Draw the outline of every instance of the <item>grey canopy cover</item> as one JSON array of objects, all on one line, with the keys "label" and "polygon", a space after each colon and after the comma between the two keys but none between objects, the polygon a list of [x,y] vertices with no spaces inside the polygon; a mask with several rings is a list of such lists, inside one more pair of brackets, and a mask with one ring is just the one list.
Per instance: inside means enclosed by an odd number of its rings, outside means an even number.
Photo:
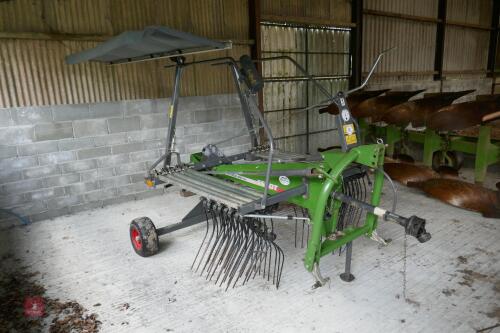
[{"label": "grey canopy cover", "polygon": [[161,26],[150,26],[141,31],[127,31],[99,45],[94,48],[70,55],[66,57],[66,64],[75,64],[87,61],[92,61],[103,62],[111,64],[140,61],[165,57],[171,57],[179,55],[202,52],[221,49],[226,49],[231,47],[231,43],[218,42],[188,33]]}]

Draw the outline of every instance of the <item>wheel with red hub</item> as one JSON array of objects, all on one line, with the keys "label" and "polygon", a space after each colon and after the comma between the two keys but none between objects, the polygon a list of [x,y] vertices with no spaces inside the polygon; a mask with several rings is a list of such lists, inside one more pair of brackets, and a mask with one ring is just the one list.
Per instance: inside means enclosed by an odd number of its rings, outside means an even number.
[{"label": "wheel with red hub", "polygon": [[157,232],[155,227],[152,221],[147,217],[142,217],[132,220],[130,226],[130,237],[132,245],[134,249],[137,254],[143,257],[148,257],[153,255],[157,253],[159,249],[159,242]]}]

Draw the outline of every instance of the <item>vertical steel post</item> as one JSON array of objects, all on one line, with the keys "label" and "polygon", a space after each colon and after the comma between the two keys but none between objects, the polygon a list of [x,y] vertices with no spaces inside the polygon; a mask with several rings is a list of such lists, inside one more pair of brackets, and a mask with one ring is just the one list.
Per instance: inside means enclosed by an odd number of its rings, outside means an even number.
[{"label": "vertical steel post", "polygon": [[172,101],[168,111],[169,124],[167,137],[166,148],[166,156],[164,162],[164,167],[170,165],[171,161],[171,154],[174,148],[174,143],[176,124],[177,113],[178,103],[180,92],[180,87],[181,77],[183,69],[184,57],[177,57],[173,59],[177,64],[175,68],[175,80]]},{"label": "vertical steel post", "polygon": [[499,23],[500,9],[500,1],[493,1],[492,15],[491,26],[490,38],[488,56],[488,64],[487,62],[488,76],[492,76],[492,94],[494,94],[495,90],[496,77],[496,73],[495,71],[498,64],[496,63],[498,46]]},{"label": "vertical steel post", "polygon": [[[309,42],[308,35],[309,29],[305,29],[305,71],[308,72],[309,70]],[[309,154],[310,136],[310,134],[309,109],[307,109],[306,114],[306,154]],[[309,80],[310,79],[306,80],[306,107],[309,107],[310,101],[309,96],[310,92],[309,87]]]},{"label": "vertical steel post", "polygon": [[350,52],[351,74],[349,84],[349,88],[351,89],[360,85],[361,84],[362,62],[362,40],[363,18],[363,0],[352,0],[351,18],[351,22],[356,24],[356,27],[350,30]]},{"label": "vertical steel post", "polygon": [[438,20],[436,32],[436,44],[434,62],[434,69],[437,73],[434,76],[434,80],[440,80],[440,91],[442,91],[443,71],[443,64],[444,54],[445,40],[446,20],[447,4],[447,0],[439,0],[438,5]]},{"label": "vertical steel post", "polygon": [[346,257],[345,268],[345,272],[339,275],[342,280],[346,282],[350,282],[354,280],[355,278],[353,274],[351,272],[352,250],[352,241],[346,244]]}]

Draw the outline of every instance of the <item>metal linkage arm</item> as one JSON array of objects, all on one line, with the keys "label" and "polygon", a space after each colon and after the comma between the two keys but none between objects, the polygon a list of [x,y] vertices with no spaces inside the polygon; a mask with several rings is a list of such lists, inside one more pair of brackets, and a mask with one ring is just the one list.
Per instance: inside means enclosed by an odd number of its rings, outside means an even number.
[{"label": "metal linkage arm", "polygon": [[389,52],[396,48],[397,47],[394,47],[384,50],[380,53],[375,61],[372,66],[367,76],[361,85],[346,92],[345,93],[346,96],[354,92],[362,89],[366,86],[368,82],[375,70],[382,57],[385,53]]}]

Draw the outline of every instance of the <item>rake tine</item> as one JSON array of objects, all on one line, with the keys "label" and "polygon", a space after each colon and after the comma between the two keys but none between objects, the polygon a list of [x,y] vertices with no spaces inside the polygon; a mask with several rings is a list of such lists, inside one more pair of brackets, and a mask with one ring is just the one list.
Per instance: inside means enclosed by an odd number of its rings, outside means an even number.
[{"label": "rake tine", "polygon": [[[241,251],[239,252],[238,257],[231,270],[230,276],[229,280],[227,284],[226,290],[228,289],[234,277],[238,271],[242,262],[243,258],[245,258],[245,255],[250,245],[249,242],[250,242],[248,220],[246,219],[242,219],[241,224],[243,231],[243,236],[245,239],[244,245]],[[238,281],[235,281],[235,285],[236,283]],[[233,287],[234,289],[234,284]]]},{"label": "rake tine", "polygon": [[[299,221],[295,220],[295,236],[294,247],[297,248],[297,226],[298,222]],[[297,213],[295,206],[293,206],[293,208],[295,216],[298,216]]]},{"label": "rake tine", "polygon": [[[264,269],[265,267],[265,261],[267,258],[267,254],[270,247],[268,243],[268,241],[265,237],[265,231],[264,234],[262,238],[261,239],[261,251],[259,251],[259,257],[255,263],[256,267],[253,277],[254,279],[256,275],[258,272],[260,276],[261,275],[262,263],[264,259]],[[258,266],[258,271],[257,269]]]},{"label": "rake tine", "polygon": [[235,226],[237,232],[235,240],[235,247],[231,254],[232,255],[230,259],[227,263],[225,269],[225,273],[220,285],[222,285],[226,280],[232,273],[234,269],[234,266],[238,264],[241,254],[245,249],[245,243],[242,247],[242,241],[244,237],[244,226],[242,220],[240,216],[236,217]]},{"label": "rake tine", "polygon": [[234,288],[242,274],[245,268],[246,264],[248,260],[248,253],[252,251],[254,241],[253,236],[251,232],[249,223],[251,223],[250,219],[244,219],[245,235],[245,242],[244,249],[240,253],[237,261],[234,265],[232,271],[230,279],[228,282],[226,290],[230,285],[234,277],[236,276],[236,280],[234,281],[233,288]]},{"label": "rake tine", "polygon": [[[221,221],[222,219],[221,230],[222,230],[216,250],[213,256],[209,266],[207,270],[207,275],[206,280],[210,280],[215,272],[220,261],[221,256],[219,256],[220,251],[226,243],[228,235],[227,209],[225,207],[221,212]],[[212,270],[213,267],[213,272]]]},{"label": "rake tine", "polygon": [[[226,284],[225,291],[230,287],[235,288],[238,283],[245,285],[250,279],[254,279],[258,275],[266,279],[266,271],[268,281],[272,278],[273,283],[279,285],[282,273],[284,260],[284,254],[280,247],[274,242],[276,235],[274,228],[274,220],[247,218],[241,216],[234,210],[210,200],[202,199],[204,203],[206,221],[207,223],[206,230],[191,267],[202,276],[206,273],[205,278],[210,281],[214,279],[219,286]],[[303,247],[304,228],[304,223],[302,229],[302,245]],[[306,235],[309,239],[309,225]],[[294,212],[297,217],[297,212],[294,206]],[[213,222],[210,228],[210,218]],[[301,213],[305,216],[304,209]]]},{"label": "rake tine", "polygon": [[283,270],[285,258],[285,256],[283,251],[278,245],[277,248],[279,252],[281,255],[281,264],[279,273],[278,278],[277,285],[276,283],[276,288],[278,288],[281,281],[281,278]]},{"label": "rake tine", "polygon": [[206,208],[207,203],[206,199],[203,199],[203,202],[206,219],[206,227],[207,225],[206,231],[204,237],[202,241],[195,257],[190,268],[192,270],[199,255],[205,241],[207,237],[209,230],[209,220],[207,212],[207,206]]},{"label": "rake tine", "polygon": [[[239,271],[238,277],[237,278],[233,285],[233,289],[234,288],[237,282],[241,277],[244,273],[249,261],[253,255],[254,251],[256,236],[251,227],[250,226],[249,233],[252,238],[250,246],[247,251],[245,259]],[[248,222],[253,223],[253,219]]]},{"label": "rake tine", "polygon": [[[246,272],[244,280],[242,284],[243,285],[248,281],[251,275],[251,274],[254,270],[255,269],[258,258],[259,253],[261,253],[262,241],[262,237],[258,234],[260,233],[254,231],[256,235],[257,239],[257,244],[256,249],[254,249],[251,255],[251,263]],[[259,228],[260,226],[260,221],[258,221],[259,223]]]},{"label": "rake tine", "polygon": [[[202,263],[208,249],[213,238],[213,237],[216,233],[216,222],[212,213],[212,230],[211,234],[204,251],[195,271],[196,272],[198,271],[201,264]],[[212,203],[208,203],[207,206],[208,207],[212,207]],[[208,218],[208,214],[207,212],[207,216]],[[208,224],[208,219],[207,222]]]},{"label": "rake tine", "polygon": [[[214,222],[216,219],[217,231],[215,241],[211,249],[204,266],[200,274],[200,276],[202,275],[204,271],[207,266],[211,261],[212,255],[219,241],[221,233],[222,227],[220,224],[216,214],[215,213],[215,209],[213,214]],[[220,207],[217,207],[217,209],[220,213]]]},{"label": "rake tine", "polygon": [[222,268],[221,273],[219,273],[219,276],[215,282],[216,284],[223,271],[224,273],[221,282],[219,286],[221,286],[231,273],[234,263],[238,261],[239,253],[243,250],[242,243],[242,230],[241,217],[237,216],[235,219],[234,224],[235,235],[234,240],[230,253],[225,262]]},{"label": "rake tine", "polygon": [[[234,242],[236,238],[234,232],[235,228],[235,224],[234,217],[235,211],[231,211],[229,217],[229,236],[219,262],[219,265],[222,264],[220,268],[219,273],[215,282],[216,285],[221,275],[225,272],[225,268],[227,264],[231,257],[232,252],[234,248]],[[214,272],[215,274],[215,269]]]}]

